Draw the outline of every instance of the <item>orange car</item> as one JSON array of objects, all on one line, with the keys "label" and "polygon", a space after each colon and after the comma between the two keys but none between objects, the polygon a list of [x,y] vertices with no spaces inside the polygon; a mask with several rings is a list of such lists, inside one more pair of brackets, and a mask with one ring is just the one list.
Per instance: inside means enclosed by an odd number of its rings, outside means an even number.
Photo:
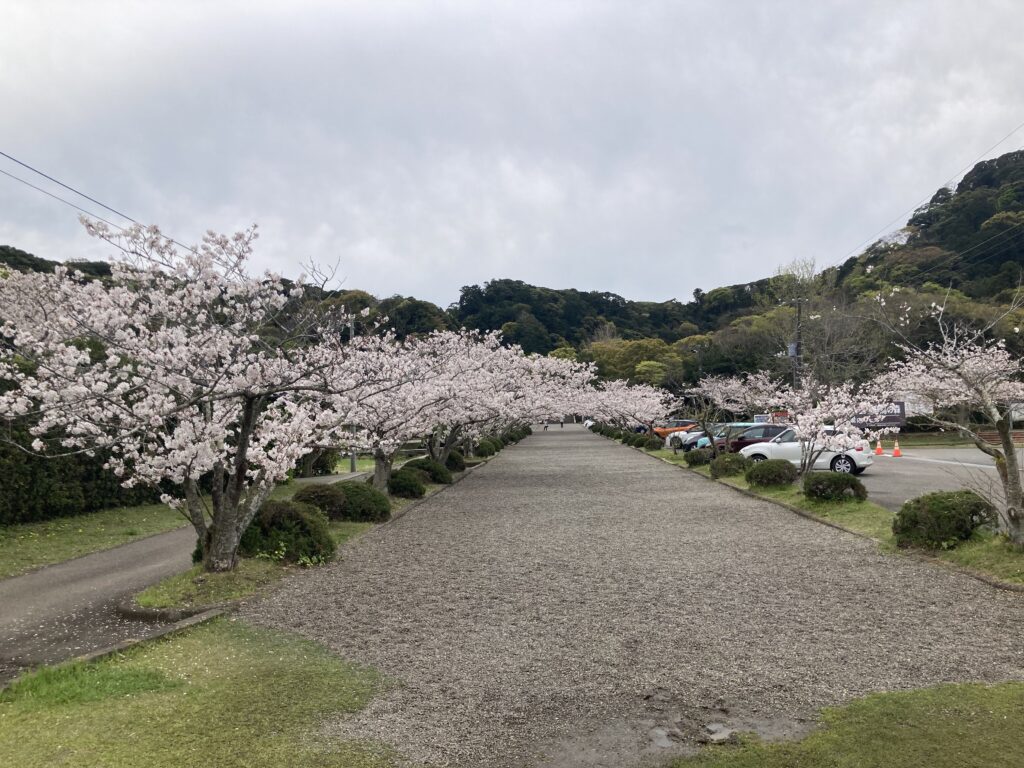
[{"label": "orange car", "polygon": [[654,433],[663,439],[672,433],[689,431],[696,426],[696,422],[692,420],[670,420],[663,425],[652,428]]}]

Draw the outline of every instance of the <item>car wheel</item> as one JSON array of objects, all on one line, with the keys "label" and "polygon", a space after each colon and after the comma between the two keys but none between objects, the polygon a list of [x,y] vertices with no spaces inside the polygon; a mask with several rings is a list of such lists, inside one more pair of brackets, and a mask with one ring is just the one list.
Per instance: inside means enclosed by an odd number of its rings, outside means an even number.
[{"label": "car wheel", "polygon": [[672,437],[669,442],[670,446],[675,449],[678,449],[682,447],[682,440],[677,437]]},{"label": "car wheel", "polygon": [[853,472],[856,466],[851,458],[845,455],[838,455],[832,461],[830,467],[833,472],[849,474]]},{"label": "car wheel", "polygon": [[752,462],[759,462],[767,460],[767,456],[760,454],[753,454],[748,458]]}]

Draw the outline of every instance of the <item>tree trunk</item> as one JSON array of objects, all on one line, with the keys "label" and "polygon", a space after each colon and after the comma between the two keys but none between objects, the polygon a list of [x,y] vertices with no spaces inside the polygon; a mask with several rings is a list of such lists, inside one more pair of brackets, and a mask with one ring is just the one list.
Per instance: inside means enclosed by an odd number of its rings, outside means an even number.
[{"label": "tree trunk", "polygon": [[996,456],[996,467],[1004,488],[1005,504],[1004,523],[1006,527],[1006,532],[1014,546],[1024,550],[1024,490],[1022,486],[1020,465],[1017,456],[1017,449],[1013,441],[1011,417],[1008,411],[1006,416],[996,422],[1002,449],[1002,456]]},{"label": "tree trunk", "polygon": [[458,429],[450,429],[440,447],[438,455],[435,459],[443,465],[446,465],[449,457],[458,439]]},{"label": "tree trunk", "polygon": [[206,538],[203,549],[203,570],[209,572],[224,572],[233,570],[238,562],[238,549],[241,537],[241,533],[236,525],[224,524],[223,520],[221,525],[212,525],[207,529]]},{"label": "tree trunk", "polygon": [[374,466],[373,486],[378,490],[386,494],[391,477],[394,455],[385,455],[382,450],[377,450],[374,454],[375,468]]}]

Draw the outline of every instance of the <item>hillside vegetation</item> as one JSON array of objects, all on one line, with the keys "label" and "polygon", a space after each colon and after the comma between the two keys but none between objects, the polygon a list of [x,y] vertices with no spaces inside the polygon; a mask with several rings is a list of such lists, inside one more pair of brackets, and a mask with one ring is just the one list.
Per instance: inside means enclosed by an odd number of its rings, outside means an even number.
[{"label": "hillside vegetation", "polygon": [[[413,297],[394,296],[380,299],[360,290],[332,293],[330,297],[352,310],[370,309],[369,322],[384,315],[400,336],[458,327],[501,331],[506,339],[530,352],[594,361],[603,376],[628,378],[676,389],[706,373],[731,373],[762,368],[787,369],[786,346],[794,339],[798,310],[806,365],[824,379],[862,378],[892,352],[891,341],[869,318],[880,309],[878,298],[890,298],[888,305],[908,304],[915,320],[934,302],[945,302],[951,314],[971,319],[993,318],[1015,295],[1024,265],[1024,150],[977,164],[954,189],[940,188],[897,235],[879,241],[841,265],[816,272],[811,263],[795,263],[777,275],[749,283],[694,291],[692,301],[638,302],[610,293],[536,287],[517,280],[500,279],[461,288],[459,300],[446,309]],[[0,246],[0,263],[15,269],[52,270],[54,263],[8,246]],[[101,278],[110,273],[104,262],[86,262],[73,265],[90,276]],[[1005,328],[1013,346],[1021,343],[1011,327],[1024,324],[1021,317],[1010,317]],[[907,334],[926,333],[913,320]]]}]

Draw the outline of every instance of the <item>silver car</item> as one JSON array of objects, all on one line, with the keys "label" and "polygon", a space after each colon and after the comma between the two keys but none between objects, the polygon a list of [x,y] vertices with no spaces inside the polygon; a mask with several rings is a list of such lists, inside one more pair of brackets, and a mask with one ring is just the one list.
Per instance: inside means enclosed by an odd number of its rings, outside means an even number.
[{"label": "silver car", "polygon": [[[799,467],[802,456],[801,444],[793,430],[789,429],[768,442],[752,444],[740,449],[739,453],[752,461],[761,461],[769,459],[784,459]],[[874,462],[868,444],[864,442],[856,447],[839,452],[823,451],[816,461],[813,468],[843,473],[860,474]]]}]

